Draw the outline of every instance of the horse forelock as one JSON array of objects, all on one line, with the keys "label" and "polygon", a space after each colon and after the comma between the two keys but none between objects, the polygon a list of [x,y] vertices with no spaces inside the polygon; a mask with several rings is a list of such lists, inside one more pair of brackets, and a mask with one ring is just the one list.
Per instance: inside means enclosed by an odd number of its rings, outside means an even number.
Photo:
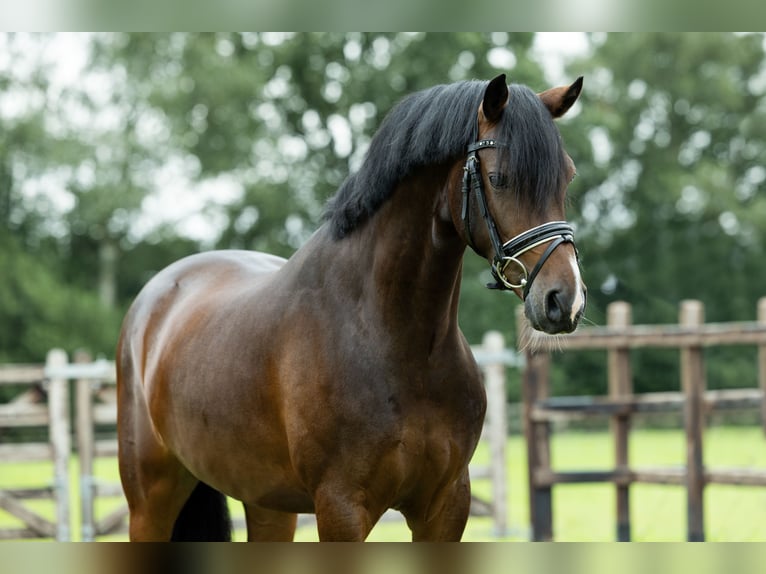
[{"label": "horse forelock", "polygon": [[510,89],[509,105],[505,108],[498,138],[509,144],[502,162],[508,171],[509,187],[535,211],[542,212],[555,200],[559,200],[565,185],[567,170],[564,149],[559,132],[550,113],[535,93],[526,86],[512,85]]}]

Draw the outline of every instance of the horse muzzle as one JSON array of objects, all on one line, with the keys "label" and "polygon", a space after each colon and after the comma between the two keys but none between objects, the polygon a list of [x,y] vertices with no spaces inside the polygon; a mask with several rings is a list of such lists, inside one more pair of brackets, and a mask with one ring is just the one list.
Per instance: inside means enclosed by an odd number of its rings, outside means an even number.
[{"label": "horse muzzle", "polygon": [[550,334],[571,333],[576,329],[585,311],[587,296],[587,290],[581,280],[578,271],[571,282],[560,279],[550,286],[539,284],[537,289],[533,290],[525,300],[525,314],[534,329]]}]

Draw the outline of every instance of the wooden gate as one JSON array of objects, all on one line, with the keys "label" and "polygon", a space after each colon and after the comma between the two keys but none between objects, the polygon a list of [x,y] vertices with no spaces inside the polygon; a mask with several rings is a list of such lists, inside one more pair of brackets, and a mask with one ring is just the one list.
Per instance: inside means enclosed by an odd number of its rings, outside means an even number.
[{"label": "wooden gate", "polygon": [[[39,538],[54,538],[60,541],[70,541],[69,466],[70,443],[69,404],[69,390],[67,380],[56,375],[51,376],[60,366],[67,364],[67,356],[62,350],[53,350],[48,353],[46,366],[6,365],[0,368],[0,385],[18,387],[19,391],[9,402],[0,405],[0,429],[47,427],[47,442],[3,443],[0,439],[0,462],[15,462],[44,461],[51,463],[51,480],[47,484],[15,487],[10,485],[0,491],[0,508],[22,523],[20,527],[0,529],[0,539]],[[28,506],[27,500],[51,499],[55,507],[55,518],[50,520]]]}]

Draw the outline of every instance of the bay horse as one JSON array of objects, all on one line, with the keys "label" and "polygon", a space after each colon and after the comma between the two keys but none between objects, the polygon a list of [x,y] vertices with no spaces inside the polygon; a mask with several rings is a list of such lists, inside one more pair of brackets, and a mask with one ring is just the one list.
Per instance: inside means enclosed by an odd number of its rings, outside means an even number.
[{"label": "bay horse", "polygon": [[402,512],[415,540],[461,540],[471,501],[468,466],[482,429],[486,400],[480,372],[457,322],[463,254],[468,246],[488,260],[498,288],[514,291],[522,300],[531,326],[547,333],[572,332],[583,312],[586,300],[571,228],[564,217],[565,191],[575,172],[553,120],[567,112],[579,95],[583,80],[537,94],[500,76],[489,82],[469,81],[433,87],[406,97],[390,111],[372,140],[360,170],[348,177],[329,204],[321,227],[289,260],[250,251],[213,251],[189,256],[162,270],[146,284],[125,316],[117,349],[119,471],[130,510],[130,540],[230,540],[231,528],[225,494],[244,503],[248,540],[293,540],[297,513],[315,513],[320,541],[363,541],[386,509]]}]

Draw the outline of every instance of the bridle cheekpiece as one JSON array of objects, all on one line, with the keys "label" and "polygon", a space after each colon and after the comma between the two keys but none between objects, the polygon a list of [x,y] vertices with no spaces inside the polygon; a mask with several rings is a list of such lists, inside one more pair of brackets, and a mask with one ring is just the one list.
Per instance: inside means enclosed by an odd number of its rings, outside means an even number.
[{"label": "bridle cheekpiece", "polygon": [[[475,249],[470,222],[470,195],[475,195],[481,215],[486,224],[494,252],[491,271],[496,283],[487,284],[488,288],[505,290],[522,289],[522,299],[526,299],[533,281],[546,261],[557,247],[563,243],[571,243],[574,247],[574,231],[571,225],[564,221],[552,221],[532,228],[502,243],[494,220],[489,210],[479,166],[478,150],[486,148],[510,147],[507,143],[491,139],[484,139],[469,145],[462,183],[462,203],[461,216],[469,245]],[[530,272],[519,258],[524,253],[546,243],[550,243]],[[518,282],[514,283],[505,273],[513,265],[519,272]]]}]

